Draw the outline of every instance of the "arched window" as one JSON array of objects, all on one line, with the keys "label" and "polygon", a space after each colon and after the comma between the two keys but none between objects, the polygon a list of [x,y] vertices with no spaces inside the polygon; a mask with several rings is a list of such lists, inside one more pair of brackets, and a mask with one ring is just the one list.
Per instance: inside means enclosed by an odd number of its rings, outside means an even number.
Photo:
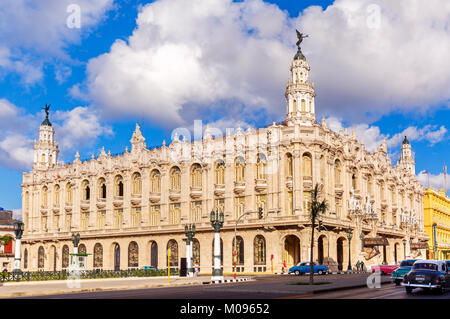
[{"label": "arched window", "polygon": [[72,191],[72,187],[70,183],[67,183],[66,186],[66,202],[69,206],[72,205],[73,200]]},{"label": "arched window", "polygon": [[220,160],[216,162],[215,173],[215,183],[220,185],[224,185],[225,183],[225,175],[224,177],[225,169],[225,164],[223,160]]},{"label": "arched window", "polygon": [[78,247],[78,253],[82,254],[86,254],[87,253],[86,246],[84,244],[80,244]]},{"label": "arched window", "polygon": [[200,244],[198,240],[199,239],[193,238],[192,243],[192,251],[193,263],[194,267],[196,265],[200,266]]},{"label": "arched window", "polygon": [[104,178],[100,178],[98,182],[98,190],[99,198],[104,199],[106,199],[106,180]]},{"label": "arched window", "polygon": [[291,177],[293,176],[293,163],[292,154],[288,153],[286,155],[286,176]]},{"label": "arched window", "polygon": [[122,197],[124,196],[124,190],[123,177],[119,175],[115,177],[115,196]]},{"label": "arched window", "polygon": [[28,265],[28,251],[25,247],[24,254],[24,269],[27,269]]},{"label": "arched window", "polygon": [[170,176],[170,190],[175,191],[180,191],[181,189],[181,171],[178,167],[174,167],[171,169]]},{"label": "arched window", "polygon": [[86,201],[90,200],[90,192],[89,181],[85,180],[84,180],[82,184],[82,189],[83,193],[82,196],[82,200],[86,200]]},{"label": "arched window", "polygon": [[312,158],[310,154],[309,153],[305,153],[302,157],[302,172],[304,177],[311,177],[312,179]]},{"label": "arched window", "polygon": [[191,170],[191,186],[194,188],[202,188],[202,170],[201,165],[197,164],[193,164]]},{"label": "arched window", "polygon": [[128,250],[128,267],[138,267],[139,265],[139,259],[138,244],[135,242],[133,241],[129,243]]},{"label": "arched window", "polygon": [[169,211],[169,224],[179,224],[181,220],[181,215],[180,204],[178,203],[174,203],[176,204],[170,204]]},{"label": "arched window", "polygon": [[237,157],[235,161],[235,178],[236,182],[245,182],[245,161],[243,157]]},{"label": "arched window", "polygon": [[136,195],[141,195],[142,193],[142,183],[141,174],[139,173],[135,173],[132,178],[133,182],[133,194]]},{"label": "arched window", "polygon": [[66,245],[64,245],[62,249],[62,268],[67,268],[69,265],[69,247]]},{"label": "arched window", "polygon": [[45,207],[49,206],[48,205],[48,189],[45,185],[42,190],[42,205]]},{"label": "arched window", "polygon": [[257,235],[254,240],[254,265],[265,265],[266,263],[266,247],[265,238],[261,235]]},{"label": "arched window", "polygon": [[151,192],[154,193],[161,193],[161,175],[159,171],[157,170],[153,170],[151,174]]},{"label": "arched window", "polygon": [[[241,236],[237,236],[236,239],[236,265],[244,265],[244,242]],[[232,260],[234,266],[234,258],[235,242],[233,237],[232,246]]]},{"label": "arched window", "polygon": [[201,221],[202,209],[202,202],[200,201],[195,201],[197,202],[192,202],[191,213],[191,220],[192,222],[196,222]]},{"label": "arched window", "polygon": [[302,99],[301,102],[301,111],[304,112],[306,111],[306,106],[305,105],[306,103],[304,99]]},{"label": "arched window", "polygon": [[341,184],[341,164],[339,160],[337,160],[335,161],[334,170],[335,180],[335,184]]},{"label": "arched window", "polygon": [[54,189],[54,206],[59,206],[60,204],[60,186],[58,185],[56,185]]},{"label": "arched window", "polygon": [[94,247],[94,258],[93,256],[94,262],[93,267],[96,268],[102,268],[103,266],[103,248],[101,244],[100,243],[96,243]]},{"label": "arched window", "polygon": [[[178,245],[176,241],[177,240],[172,239],[168,241],[166,253],[168,253],[168,252],[170,248],[170,260],[169,258],[170,263],[170,267],[178,267]],[[166,260],[168,259],[166,255]]]},{"label": "arched window", "polygon": [[266,179],[266,174],[267,160],[265,155],[261,153],[259,153],[257,157],[257,161],[256,165],[257,171],[257,179]]},{"label": "arched window", "polygon": [[45,251],[43,246],[40,246],[38,250],[38,267],[39,269],[43,269],[44,268],[45,258]]},{"label": "arched window", "polygon": [[354,190],[358,189],[358,172],[356,168],[353,168],[352,177],[352,187]]}]

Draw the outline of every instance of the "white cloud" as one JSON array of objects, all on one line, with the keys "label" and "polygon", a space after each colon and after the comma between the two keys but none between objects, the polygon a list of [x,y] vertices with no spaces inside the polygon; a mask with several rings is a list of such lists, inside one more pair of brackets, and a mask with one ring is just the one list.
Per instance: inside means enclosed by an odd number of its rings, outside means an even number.
[{"label": "white cloud", "polygon": [[395,153],[395,149],[394,148],[399,146],[406,135],[409,141],[426,141],[433,145],[445,139],[446,137],[447,130],[444,125],[438,128],[436,125],[427,125],[421,128],[411,126],[396,134],[391,137],[389,134],[383,134],[378,126],[361,123],[345,127],[340,119],[334,117],[326,118],[328,128],[329,128],[337,133],[342,129],[343,130],[347,129],[350,133],[353,129],[357,137],[360,141],[363,140],[367,150],[374,151],[385,139],[388,148]]},{"label": "white cloud", "polygon": [[[424,173],[427,171],[421,171],[417,176],[418,181],[425,187],[431,187],[439,191],[443,189],[444,189],[444,173],[441,173],[437,175],[432,174],[428,174]],[[450,192],[450,180],[447,172],[447,181],[446,190]]]},{"label": "white cloud", "polygon": [[[21,170],[27,170],[31,169],[33,162],[33,141],[37,136],[42,117],[42,113],[34,114],[27,114],[24,109],[16,106],[4,99],[0,99],[0,118],[4,124],[0,133],[0,166]],[[112,129],[101,122],[99,114],[86,107],[77,107],[68,111],[57,111],[51,120],[56,132],[56,139],[59,144],[61,160],[67,152],[72,152],[74,148],[82,148],[91,146],[96,143],[101,136],[107,136],[112,134]]]},{"label": "white cloud", "polygon": [[[80,42],[81,38],[87,35],[92,29],[104,16],[106,11],[112,8],[113,0],[58,0],[25,1],[21,0],[1,0],[0,5],[0,44],[0,72],[5,73],[18,73],[25,84],[32,84],[40,80],[43,76],[42,69],[45,63],[52,62],[52,57],[64,60],[70,60],[65,50],[68,45]],[[71,13],[67,11],[68,6],[75,3],[81,8],[81,29],[69,28],[66,22]]]},{"label": "white cloud", "polygon": [[[220,112],[222,102],[232,100],[245,104],[245,112],[266,110],[272,118],[278,119],[285,113],[284,86],[289,76],[289,65],[295,53],[295,27],[299,27],[311,36],[303,42],[303,49],[312,68],[311,75],[316,84],[318,113],[340,117],[352,122],[363,122],[394,110],[424,111],[434,104],[447,103],[450,97],[450,62],[448,58],[450,31],[450,6],[447,0],[416,1],[406,0],[337,0],[325,10],[317,6],[308,8],[297,18],[292,19],[277,7],[259,0],[249,0],[237,3],[230,0],[158,0],[141,8],[136,28],[127,41],[117,40],[108,52],[90,61],[87,69],[88,78],[84,85],[92,103],[115,115],[145,115],[164,126],[189,122],[203,114]],[[373,25],[373,5],[380,9],[380,26]],[[243,114],[232,107],[225,118],[242,119]],[[78,85],[74,93],[80,93]]]},{"label": "white cloud", "polygon": [[[295,53],[293,47],[295,34],[286,13],[275,6],[256,0],[235,3],[230,0],[198,0],[194,1],[174,0],[160,0],[143,7],[137,19],[137,27],[127,42],[118,39],[112,46],[109,52],[89,61],[87,88],[94,105],[101,105],[108,113],[145,115],[163,124],[177,124],[186,123],[208,112],[221,111],[221,101],[234,101],[238,104],[245,103],[246,110],[265,109],[272,113],[278,113],[284,109],[283,86],[288,77],[290,60]],[[237,119],[242,112],[232,107],[233,116]]]},{"label": "white cloud", "polygon": [[22,209],[13,209],[12,212],[12,218],[15,219],[22,220]]}]

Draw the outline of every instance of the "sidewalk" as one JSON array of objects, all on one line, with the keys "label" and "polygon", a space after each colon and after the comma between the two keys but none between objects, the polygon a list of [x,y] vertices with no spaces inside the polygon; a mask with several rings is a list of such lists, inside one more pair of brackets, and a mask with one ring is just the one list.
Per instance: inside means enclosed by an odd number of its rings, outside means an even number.
[{"label": "sidewalk", "polygon": [[[94,292],[113,290],[139,289],[146,288],[171,287],[189,285],[196,285],[211,284],[211,276],[185,277],[171,276],[169,284],[167,276],[159,276],[157,277],[136,277],[122,278],[100,279],[82,279],[78,281],[64,280],[42,281],[18,282],[9,282],[0,284],[0,298],[9,298],[29,296],[38,296],[54,294],[67,293]],[[224,280],[230,280],[234,278],[230,276],[224,276]]]}]

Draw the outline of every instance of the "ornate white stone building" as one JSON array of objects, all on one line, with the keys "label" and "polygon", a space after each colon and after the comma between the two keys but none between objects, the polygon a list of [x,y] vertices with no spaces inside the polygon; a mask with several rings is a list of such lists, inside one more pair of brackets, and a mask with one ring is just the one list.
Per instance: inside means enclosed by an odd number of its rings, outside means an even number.
[{"label": "ornate white stone building", "polygon": [[[151,265],[167,268],[167,248],[171,248],[171,265],[177,268],[185,255],[184,228],[186,224],[195,224],[197,230],[193,245],[193,258],[202,273],[212,273],[213,230],[209,220],[211,210],[218,209],[225,213],[225,222],[221,232],[223,269],[226,274],[232,272],[235,220],[245,212],[252,212],[240,221],[237,228],[237,271],[242,272],[267,272],[280,271],[284,260],[290,266],[300,261],[308,261],[311,230],[308,210],[313,184],[320,183],[330,208],[321,218],[324,228],[316,229],[314,255],[319,263],[328,264],[334,270],[348,268],[348,229],[353,233],[350,245],[352,267],[361,259],[367,265],[398,262],[406,256],[424,256],[424,250],[410,249],[411,244],[426,241],[423,218],[423,188],[415,178],[410,142],[402,144],[402,156],[397,166],[392,167],[385,142],[372,154],[357,140],[355,134],[341,131],[337,134],[328,129],[324,119],[320,124],[315,120],[314,86],[309,79],[309,64],[299,48],[291,66],[291,77],[286,86],[287,117],[285,122],[257,130],[242,131],[239,127],[234,135],[212,138],[209,127],[201,140],[190,142],[175,135],[171,144],[148,150],[138,124],[131,140],[131,150],[113,157],[103,150],[98,157],[82,162],[77,154],[73,164],[66,165],[58,161],[58,147],[54,138],[55,132],[48,118],[41,125],[39,139],[35,145],[35,164],[32,172],[24,173],[22,186],[24,231],[22,259],[22,270],[61,270],[68,266],[68,253],[73,251],[71,233],[81,233],[79,252],[91,253],[88,269],[125,269]],[[258,218],[258,207],[263,207],[263,219]]]}]

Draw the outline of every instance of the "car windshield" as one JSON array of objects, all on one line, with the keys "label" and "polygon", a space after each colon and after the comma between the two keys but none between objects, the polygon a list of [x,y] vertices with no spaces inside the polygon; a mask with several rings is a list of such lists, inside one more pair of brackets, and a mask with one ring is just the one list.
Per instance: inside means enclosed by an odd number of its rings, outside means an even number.
[{"label": "car windshield", "polygon": [[438,270],[438,266],[436,264],[432,263],[416,263],[418,264],[414,264],[413,269],[416,270],[429,270],[436,271]]},{"label": "car windshield", "polygon": [[402,261],[400,265],[400,267],[409,267],[413,266],[414,262],[415,261],[411,261],[407,260],[409,261]]}]

